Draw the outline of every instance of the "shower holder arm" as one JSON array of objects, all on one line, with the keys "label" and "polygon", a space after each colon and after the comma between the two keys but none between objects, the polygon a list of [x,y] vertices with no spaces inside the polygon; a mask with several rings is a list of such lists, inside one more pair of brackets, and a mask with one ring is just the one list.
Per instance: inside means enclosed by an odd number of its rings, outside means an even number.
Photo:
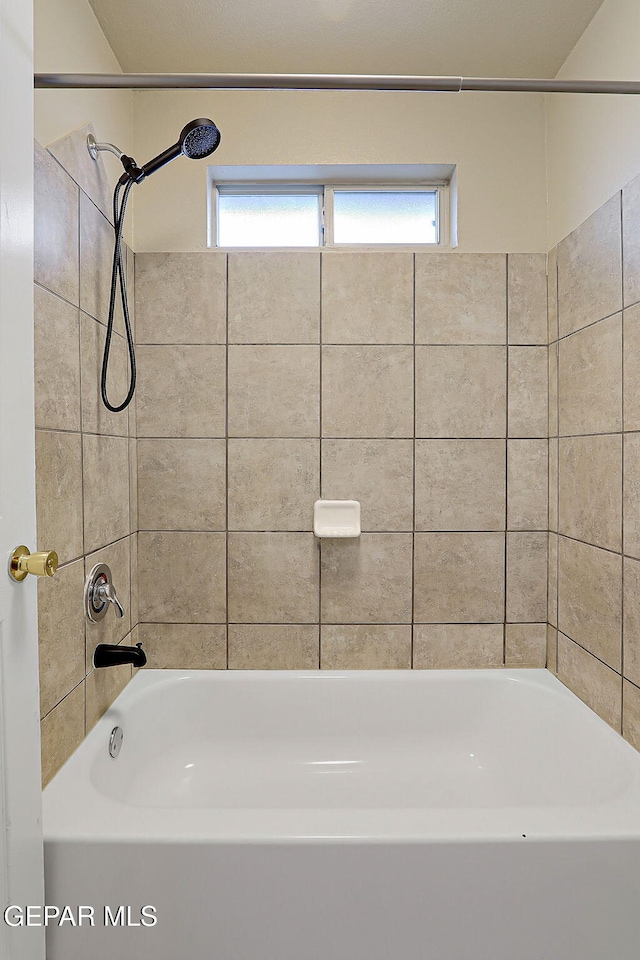
[{"label": "shower holder arm", "polygon": [[146,178],[146,173],[143,169],[139,167],[134,159],[123,152],[116,145],[106,142],[97,142],[92,134],[87,135],[87,148],[90,155],[94,161],[97,161],[99,152],[109,152],[115,155],[121,162],[125,172],[121,181],[124,184],[129,180],[139,183]]},{"label": "shower holder arm", "polygon": [[124,154],[118,147],[113,144],[106,142],[97,142],[95,138],[91,133],[87,137],[87,148],[90,155],[94,161],[97,161],[99,152],[109,152],[115,155],[121,160]]}]

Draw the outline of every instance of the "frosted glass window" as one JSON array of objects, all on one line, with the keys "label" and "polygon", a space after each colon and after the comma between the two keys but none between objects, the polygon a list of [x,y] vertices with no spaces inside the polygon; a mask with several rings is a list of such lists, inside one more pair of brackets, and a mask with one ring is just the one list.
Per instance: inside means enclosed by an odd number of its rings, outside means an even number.
[{"label": "frosted glass window", "polygon": [[217,215],[218,245],[226,247],[316,247],[320,245],[320,199],[318,193],[296,194],[266,194],[252,193],[236,194],[219,192]]},{"label": "frosted glass window", "polygon": [[388,191],[335,191],[334,193],[334,230],[333,243],[338,244],[432,244],[438,243],[437,214],[437,191]]}]

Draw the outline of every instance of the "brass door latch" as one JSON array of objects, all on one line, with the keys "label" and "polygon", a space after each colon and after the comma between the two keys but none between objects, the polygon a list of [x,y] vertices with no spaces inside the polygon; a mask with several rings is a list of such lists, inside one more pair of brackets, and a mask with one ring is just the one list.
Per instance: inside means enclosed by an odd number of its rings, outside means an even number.
[{"label": "brass door latch", "polygon": [[11,556],[9,566],[9,574],[12,579],[18,582],[23,581],[29,574],[40,577],[52,577],[56,572],[58,565],[58,554],[53,551],[47,551],[31,553],[27,547],[23,545],[16,547]]}]

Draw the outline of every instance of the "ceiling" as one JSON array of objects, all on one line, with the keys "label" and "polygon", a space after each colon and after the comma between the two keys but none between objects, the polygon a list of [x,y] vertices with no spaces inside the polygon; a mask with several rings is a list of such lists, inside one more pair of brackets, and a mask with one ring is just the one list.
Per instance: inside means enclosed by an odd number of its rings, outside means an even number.
[{"label": "ceiling", "polygon": [[267,0],[89,0],[124,71],[129,72],[350,73],[490,76],[553,77],[601,4],[603,0]]}]

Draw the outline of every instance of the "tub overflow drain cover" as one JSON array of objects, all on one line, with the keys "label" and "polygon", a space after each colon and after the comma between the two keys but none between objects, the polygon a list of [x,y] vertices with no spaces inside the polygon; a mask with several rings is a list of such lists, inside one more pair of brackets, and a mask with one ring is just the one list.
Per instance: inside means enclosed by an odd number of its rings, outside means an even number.
[{"label": "tub overflow drain cover", "polygon": [[120,751],[123,740],[123,731],[120,726],[116,726],[112,730],[109,741],[109,753],[112,758],[116,758]]}]

